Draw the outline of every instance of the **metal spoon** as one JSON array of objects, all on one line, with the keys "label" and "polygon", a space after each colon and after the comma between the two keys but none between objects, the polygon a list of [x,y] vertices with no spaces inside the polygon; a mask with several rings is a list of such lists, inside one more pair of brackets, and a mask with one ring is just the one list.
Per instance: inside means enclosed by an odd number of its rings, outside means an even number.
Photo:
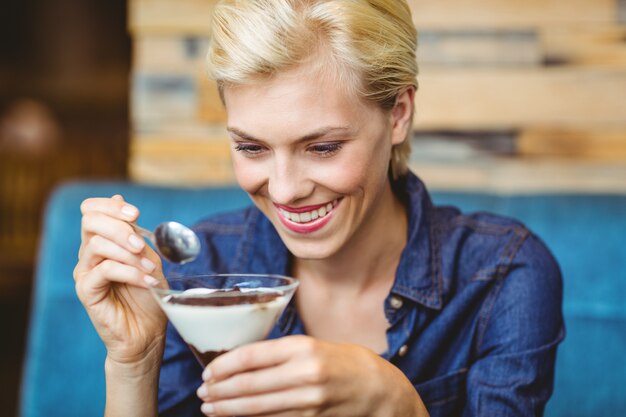
[{"label": "metal spoon", "polygon": [[136,232],[148,239],[152,242],[163,257],[172,262],[183,264],[194,260],[198,255],[200,251],[200,241],[196,233],[187,227],[177,222],[165,222],[157,226],[154,233],[133,223],[128,223],[134,228]]}]

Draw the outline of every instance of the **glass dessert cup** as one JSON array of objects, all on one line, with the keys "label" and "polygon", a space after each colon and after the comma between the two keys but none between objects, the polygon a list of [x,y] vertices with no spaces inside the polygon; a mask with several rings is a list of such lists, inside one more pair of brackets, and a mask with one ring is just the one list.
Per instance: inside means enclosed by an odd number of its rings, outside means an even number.
[{"label": "glass dessert cup", "polygon": [[286,307],[298,285],[298,281],[293,278],[277,275],[243,274],[224,274],[220,275],[202,275],[168,279],[170,289],[152,287],[150,290],[174,327],[193,352],[203,367],[207,366],[214,358],[236,347],[264,339]]}]

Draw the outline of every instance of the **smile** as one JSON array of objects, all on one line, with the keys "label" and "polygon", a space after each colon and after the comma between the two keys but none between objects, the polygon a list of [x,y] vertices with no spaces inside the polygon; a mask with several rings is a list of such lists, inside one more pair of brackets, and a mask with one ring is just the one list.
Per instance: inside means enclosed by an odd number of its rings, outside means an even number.
[{"label": "smile", "polygon": [[340,198],[329,202],[318,205],[296,208],[275,204],[277,208],[278,216],[282,223],[289,229],[298,233],[310,233],[321,228],[331,220],[333,210],[339,205]]}]

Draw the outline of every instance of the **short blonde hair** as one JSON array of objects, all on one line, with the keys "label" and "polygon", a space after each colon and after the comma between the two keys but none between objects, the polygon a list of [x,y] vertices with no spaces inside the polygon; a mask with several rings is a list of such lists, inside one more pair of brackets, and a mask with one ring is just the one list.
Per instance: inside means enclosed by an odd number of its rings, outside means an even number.
[{"label": "short blonde hair", "polygon": [[[316,69],[336,78],[346,87],[355,91],[359,96],[389,111],[394,107],[398,94],[411,85],[417,88],[417,66],[416,59],[417,33],[412,21],[410,10],[405,0],[223,0],[215,6],[211,27],[208,63],[209,76],[216,80],[221,95],[225,86],[252,83],[316,58]],[[391,168],[395,178],[405,174],[410,152],[410,131],[403,143],[393,146]]]}]

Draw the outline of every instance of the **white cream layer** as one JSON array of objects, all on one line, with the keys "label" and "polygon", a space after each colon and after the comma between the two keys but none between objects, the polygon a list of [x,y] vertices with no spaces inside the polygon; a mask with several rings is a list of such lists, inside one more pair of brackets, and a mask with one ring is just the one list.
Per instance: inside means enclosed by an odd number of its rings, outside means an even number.
[{"label": "white cream layer", "polygon": [[230,306],[194,306],[168,303],[161,299],[161,305],[166,314],[185,342],[192,345],[201,352],[230,350],[238,346],[264,339],[267,335],[278,317],[286,306],[290,297],[286,296],[281,296],[267,303],[234,305]]}]

